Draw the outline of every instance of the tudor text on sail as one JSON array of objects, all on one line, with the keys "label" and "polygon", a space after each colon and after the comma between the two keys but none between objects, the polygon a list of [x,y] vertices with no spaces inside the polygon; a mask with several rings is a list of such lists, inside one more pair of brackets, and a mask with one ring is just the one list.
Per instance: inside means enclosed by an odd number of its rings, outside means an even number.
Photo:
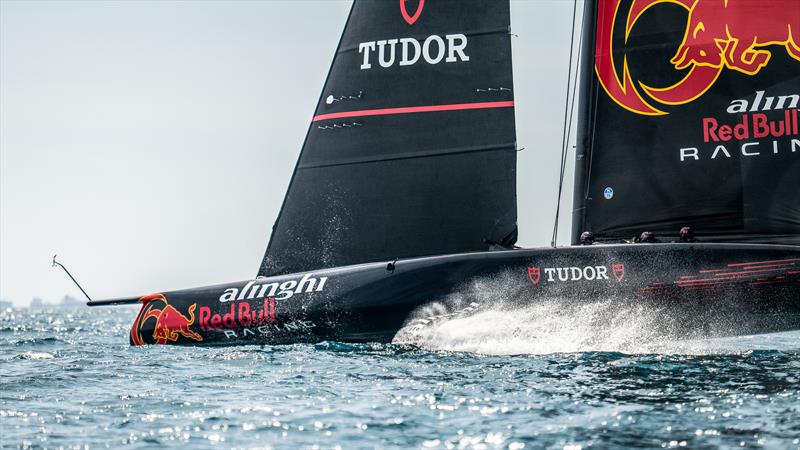
[{"label": "tudor text on sail", "polygon": [[448,34],[443,38],[437,35],[428,36],[422,43],[415,38],[399,38],[365,42],[359,44],[359,54],[363,54],[363,61],[359,68],[363,70],[372,68],[372,58],[374,53],[378,53],[377,60],[380,67],[387,68],[394,66],[396,62],[401,66],[413,65],[419,62],[421,57],[428,64],[434,65],[444,61],[448,63],[464,61],[470,61],[469,57],[465,52],[469,39],[463,34]]}]

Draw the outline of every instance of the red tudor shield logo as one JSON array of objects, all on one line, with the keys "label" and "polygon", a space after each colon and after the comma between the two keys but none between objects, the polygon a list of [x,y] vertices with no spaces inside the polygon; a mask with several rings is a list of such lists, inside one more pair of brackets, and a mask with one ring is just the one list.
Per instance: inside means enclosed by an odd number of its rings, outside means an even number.
[{"label": "red tudor shield logo", "polygon": [[404,19],[409,25],[413,25],[419,18],[423,9],[425,0],[419,0],[419,2],[416,11],[413,16],[409,14],[406,8],[406,0],[400,0],[400,7],[401,13]]},{"label": "red tudor shield logo", "polygon": [[530,280],[533,285],[538,285],[540,280],[540,267],[528,267],[528,276]]},{"label": "red tudor shield logo", "polygon": [[613,263],[612,266],[612,273],[615,278],[618,282],[621,282],[625,275],[625,268],[624,263]]}]

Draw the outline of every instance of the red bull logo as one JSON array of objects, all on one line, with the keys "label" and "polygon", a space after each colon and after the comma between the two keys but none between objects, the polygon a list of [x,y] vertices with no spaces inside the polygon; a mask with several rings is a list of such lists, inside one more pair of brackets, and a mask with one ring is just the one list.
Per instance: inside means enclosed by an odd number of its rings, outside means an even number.
[{"label": "red bull logo", "polygon": [[791,58],[800,61],[800,0],[633,0],[624,25],[626,43],[637,21],[655,5],[664,4],[678,5],[686,9],[688,15],[684,37],[670,62],[675,70],[687,71],[683,79],[671,86],[654,87],[634,82],[625,56],[620,67],[614,60],[613,41],[621,0],[599,0],[595,56],[595,69],[602,87],[614,101],[627,110],[642,115],[663,115],[667,113],[652,104],[656,102],[666,105],[682,105],[696,100],[715,84],[723,70],[733,70],[749,76],[755,75],[768,65],[775,51],[786,51]]},{"label": "red bull logo", "polygon": [[[192,304],[187,310],[188,318],[169,303],[163,294],[153,294],[140,298],[143,305],[131,329],[131,343],[135,345],[156,344],[166,344],[170,342],[175,342],[181,337],[199,342],[203,341],[203,336],[189,328],[195,321],[195,314],[196,304]],[[149,333],[151,322],[153,333]],[[147,333],[142,332],[147,329]]]}]

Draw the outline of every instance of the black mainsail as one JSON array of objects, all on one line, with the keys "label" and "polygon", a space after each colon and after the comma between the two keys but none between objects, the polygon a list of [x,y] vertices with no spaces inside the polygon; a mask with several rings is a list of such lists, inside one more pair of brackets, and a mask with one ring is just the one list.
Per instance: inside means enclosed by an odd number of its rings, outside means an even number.
[{"label": "black mainsail", "polygon": [[492,244],[511,245],[516,241],[516,152],[508,1],[461,0],[377,1],[355,0],[347,22],[262,263],[258,275],[275,275],[407,257],[485,250]]},{"label": "black mainsail", "polygon": [[692,226],[705,241],[800,244],[800,136],[798,120],[800,101],[800,2],[794,0],[600,0],[587,3],[584,54],[589,55],[583,67],[581,127],[578,143],[573,219],[573,244],[583,230],[593,231],[600,240],[610,241],[631,237],[645,230],[674,237],[682,226]]}]

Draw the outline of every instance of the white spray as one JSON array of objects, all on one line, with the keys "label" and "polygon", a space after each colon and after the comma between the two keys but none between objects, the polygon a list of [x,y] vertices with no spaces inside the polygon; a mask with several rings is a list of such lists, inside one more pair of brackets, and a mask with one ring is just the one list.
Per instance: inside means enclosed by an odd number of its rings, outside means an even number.
[{"label": "white spray", "polygon": [[[697,317],[697,311],[689,313],[641,299],[601,298],[565,298],[536,296],[529,286],[520,287],[519,278],[505,274],[492,278],[478,279],[463,287],[442,302],[434,303],[418,309],[404,327],[394,337],[393,343],[415,345],[426,349],[477,353],[493,355],[566,353],[597,351],[630,353],[704,354],[746,351],[742,344],[753,342],[742,338],[706,339],[724,333],[729,325],[712,311],[708,312],[707,320]],[[699,321],[706,325],[702,330],[686,324]]]}]

